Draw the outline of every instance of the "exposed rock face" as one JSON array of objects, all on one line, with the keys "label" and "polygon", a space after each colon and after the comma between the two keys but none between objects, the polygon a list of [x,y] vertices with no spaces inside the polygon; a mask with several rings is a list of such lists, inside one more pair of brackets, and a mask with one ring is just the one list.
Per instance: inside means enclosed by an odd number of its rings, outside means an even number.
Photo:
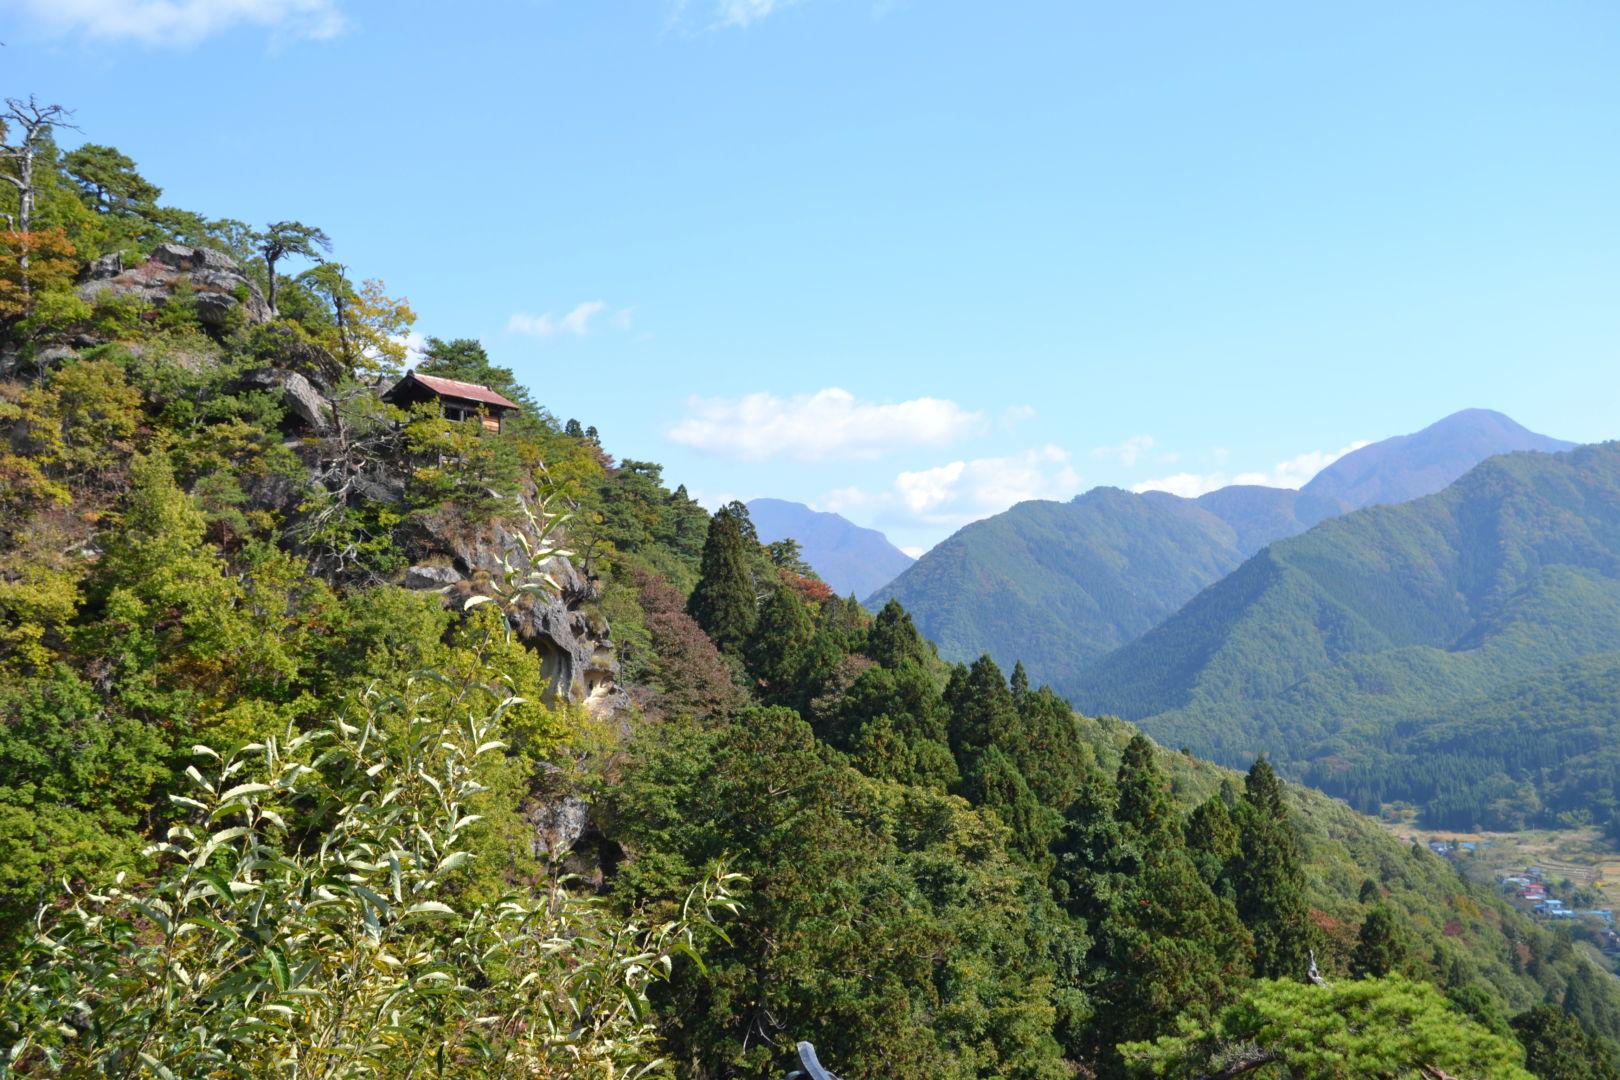
[{"label": "exposed rock face", "polygon": [[233,311],[240,309],[248,322],[270,322],[271,314],[265,298],[232,258],[214,249],[169,243],[161,244],[143,264],[126,269],[117,253],[104,256],[93,263],[76,289],[82,298],[93,302],[99,295],[132,296],[158,307],[171,301],[182,278],[189,280],[201,320],[208,326],[223,327]]},{"label": "exposed rock face", "polygon": [[[410,563],[401,583],[408,589],[437,593],[448,608],[460,612],[471,595],[492,593],[492,585],[503,583],[510,560],[521,578],[544,573],[557,589],[524,595],[506,610],[518,637],[539,656],[548,703],[580,705],[605,722],[622,724],[634,706],[629,694],[618,683],[620,668],[608,624],[589,607],[598,597],[597,585],[567,558],[554,557],[526,566],[519,530],[528,529],[516,504],[507,518],[471,527],[452,512],[412,515],[410,528],[402,538]],[[531,842],[534,855],[599,884],[605,869],[622,856],[593,823],[591,805],[575,782],[554,769],[551,778],[532,794],[524,813],[532,827]],[[334,436],[334,408],[318,371],[291,370],[287,355],[277,355],[271,365],[242,375],[240,386],[281,391],[292,415],[314,435],[290,443],[317,476],[340,454],[340,440]],[[386,456],[345,481],[352,496],[395,505],[405,500],[406,463]],[[296,490],[262,492],[262,498],[284,505],[296,498]]]},{"label": "exposed rock face", "polygon": [[431,565],[414,565],[407,569],[404,583],[406,588],[420,590],[443,589],[460,583],[463,579],[461,574],[451,567]]},{"label": "exposed rock face", "polygon": [[[585,609],[597,596],[596,586],[570,560],[556,556],[532,567],[520,567],[520,573],[546,573],[560,587],[555,594],[527,594],[515,604],[510,616],[520,637],[539,654],[549,686],[548,699],[584,705],[596,716],[621,715],[630,705],[629,697],[617,683],[619,666],[606,623]],[[465,579],[453,584],[447,595],[453,604],[482,589],[481,584],[504,576],[503,557],[521,563],[523,550],[511,523],[495,522],[470,531],[447,517],[438,521],[430,516],[421,522],[422,534],[416,546],[418,558],[447,555],[454,561],[454,569]],[[432,588],[444,588],[435,578]]]},{"label": "exposed rock face", "polygon": [[590,824],[589,804],[575,795],[564,795],[532,806],[527,815],[534,830],[533,851],[536,856],[557,856],[570,852],[585,834]]},{"label": "exposed rock face", "polygon": [[266,368],[245,374],[240,382],[245,386],[269,390],[279,389],[290,412],[307,428],[317,434],[324,434],[331,430],[333,423],[333,411],[330,403],[301,373],[273,368]]},{"label": "exposed rock face", "polygon": [[302,335],[285,323],[277,323],[267,328],[260,340],[267,362],[275,368],[297,372],[306,377],[317,390],[324,394],[330,394],[339,383],[345,372],[343,365],[325,349]]}]

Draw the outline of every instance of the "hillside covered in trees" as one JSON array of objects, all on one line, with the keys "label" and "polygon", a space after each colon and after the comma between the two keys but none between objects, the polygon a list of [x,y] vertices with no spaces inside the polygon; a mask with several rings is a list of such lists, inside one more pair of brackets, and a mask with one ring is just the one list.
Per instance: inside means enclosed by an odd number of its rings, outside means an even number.
[{"label": "hillside covered in trees", "polygon": [[1615,801],[1608,748],[1614,741],[1611,658],[1620,638],[1620,445],[1609,442],[1558,454],[1516,454],[1489,459],[1439,495],[1350,515],[1269,547],[1155,630],[1097,664],[1088,674],[1081,705],[1137,719],[1158,738],[1236,763],[1263,746],[1284,766],[1368,809],[1383,799],[1407,798],[1425,805],[1442,828],[1555,822],[1558,813],[1608,814]]},{"label": "hillside covered in trees", "polygon": [[[103,145],[60,151],[51,108],[14,100],[7,124],[0,246],[0,475],[0,1038],[6,1074],[82,1076],[780,1077],[804,1038],[845,1078],[1255,1076],[1614,1077],[1620,994],[1572,945],[1336,803],[1282,783],[1263,759],[1241,776],[1159,747],[1125,724],[1081,717],[1017,666],[944,663],[897,602],[871,615],[809,573],[793,543],[762,544],[743,505],[706,513],[654,463],[614,458],[589,423],[555,418],[475,340],[433,336],[409,359],[400,340],[415,314],[383,284],[335,261],[342,234],[287,220],[258,228],[169,208],[127,155]],[[406,410],[383,400],[408,358],[418,372],[488,389],[520,408],[494,428],[423,403]]]},{"label": "hillside covered in trees", "polygon": [[1133,492],[1099,487],[1066,502],[1030,501],[961,529],[872,596],[873,610],[891,597],[901,601],[947,658],[964,661],[987,651],[1005,665],[1022,658],[1034,676],[1069,697],[1085,692],[1087,666],[1147,633],[1267,545],[1358,508],[1406,500],[1438,492],[1491,455],[1531,450],[1558,451],[1573,445],[1528,430],[1498,412],[1473,408],[1451,415],[1418,432],[1365,445],[1336,460],[1298,490],[1237,483],[1190,499],[1160,491]]}]

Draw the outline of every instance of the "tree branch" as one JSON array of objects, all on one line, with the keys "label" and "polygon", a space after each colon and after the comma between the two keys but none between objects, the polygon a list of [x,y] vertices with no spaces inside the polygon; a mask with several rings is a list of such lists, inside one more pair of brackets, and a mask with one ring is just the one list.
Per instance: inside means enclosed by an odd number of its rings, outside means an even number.
[{"label": "tree branch", "polygon": [[1283,1054],[1276,1051],[1263,1051],[1255,1056],[1215,1073],[1202,1074],[1197,1080],[1231,1080],[1254,1070],[1283,1059]]}]

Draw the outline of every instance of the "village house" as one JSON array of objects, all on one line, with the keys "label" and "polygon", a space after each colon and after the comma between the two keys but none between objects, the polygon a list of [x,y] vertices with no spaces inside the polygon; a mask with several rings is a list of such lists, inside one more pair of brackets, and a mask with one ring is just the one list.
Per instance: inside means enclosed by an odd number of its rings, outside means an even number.
[{"label": "village house", "polygon": [[409,408],[423,402],[436,403],[442,416],[453,421],[480,420],[485,430],[500,433],[505,418],[521,409],[516,403],[486,386],[417,373],[412,369],[382,395],[382,400],[402,408]]}]

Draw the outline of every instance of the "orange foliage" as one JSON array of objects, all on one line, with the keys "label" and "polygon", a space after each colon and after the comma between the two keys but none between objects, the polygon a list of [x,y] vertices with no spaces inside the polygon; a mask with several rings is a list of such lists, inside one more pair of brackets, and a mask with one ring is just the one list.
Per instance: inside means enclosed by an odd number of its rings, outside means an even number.
[{"label": "orange foliage", "polygon": [[798,594],[801,600],[808,604],[820,604],[834,597],[834,593],[830,586],[818,579],[796,574],[782,569],[780,575],[784,583]]},{"label": "orange foliage", "polygon": [[32,309],[35,297],[41,292],[69,287],[77,270],[76,250],[62,227],[26,232],[14,230],[0,231],[0,319],[26,316]]}]

